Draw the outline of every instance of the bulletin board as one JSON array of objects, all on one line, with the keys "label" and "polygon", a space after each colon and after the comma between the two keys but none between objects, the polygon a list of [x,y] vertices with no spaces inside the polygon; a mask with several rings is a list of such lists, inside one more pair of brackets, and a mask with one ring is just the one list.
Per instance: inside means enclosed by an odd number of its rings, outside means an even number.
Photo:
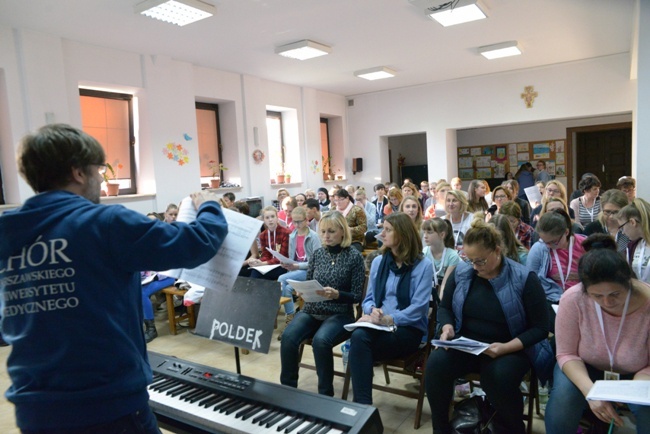
[{"label": "bulletin board", "polygon": [[565,139],[557,139],[555,140],[543,140],[531,142],[526,142],[486,145],[458,148],[458,176],[463,180],[504,178],[507,172],[515,173],[523,163],[530,162],[534,169],[536,161],[543,159],[546,163],[546,170],[552,178],[566,178],[569,170],[569,165]]}]

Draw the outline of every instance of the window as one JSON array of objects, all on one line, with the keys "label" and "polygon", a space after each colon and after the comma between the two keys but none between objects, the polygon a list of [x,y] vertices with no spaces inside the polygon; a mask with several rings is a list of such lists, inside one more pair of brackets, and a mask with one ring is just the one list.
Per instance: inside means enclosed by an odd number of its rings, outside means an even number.
[{"label": "window", "polygon": [[221,138],[220,134],[219,111],[218,105],[196,102],[196,112],[198,141],[200,160],[200,175],[202,178],[213,177],[213,172],[212,167],[215,167],[218,171],[216,175],[220,179],[224,180],[223,166],[219,166],[223,161]]},{"label": "window", "polygon": [[271,175],[276,174],[285,175],[285,148],[283,138],[282,116],[281,112],[267,111],[266,125],[267,129],[269,153],[269,163],[271,170]]},{"label": "window", "polygon": [[120,185],[120,194],[136,194],[135,138],[134,133],[132,102],[133,96],[128,94],[115,93],[84,89],[80,89],[80,100],[83,131],[97,139],[104,149],[106,156],[106,162],[113,167],[115,174],[107,173],[110,178],[114,178]]},{"label": "window", "polygon": [[322,163],[323,177],[324,180],[331,179],[328,175],[333,175],[332,169],[329,138],[329,122],[327,118],[320,118],[321,146]]}]

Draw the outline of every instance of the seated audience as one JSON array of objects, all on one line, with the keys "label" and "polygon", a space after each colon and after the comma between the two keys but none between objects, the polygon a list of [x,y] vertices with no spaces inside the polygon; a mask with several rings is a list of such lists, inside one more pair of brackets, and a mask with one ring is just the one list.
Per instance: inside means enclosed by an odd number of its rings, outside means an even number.
[{"label": "seated audience", "polygon": [[367,224],[365,211],[360,207],[353,204],[352,199],[347,191],[343,189],[339,189],[334,195],[334,199],[336,203],[337,209],[346,219],[351,235],[351,246],[361,252],[363,251],[363,245],[365,238],[365,234],[367,230]]},{"label": "seated audience", "polygon": [[291,214],[292,210],[298,206],[297,201],[293,198],[287,195],[282,201],[281,205],[281,209],[278,213],[278,218],[281,225],[285,227],[291,231],[294,229],[292,222]]},{"label": "seated audience", "polygon": [[462,181],[459,177],[455,177],[450,180],[449,184],[450,184],[452,189],[458,191],[462,191],[465,196],[467,197],[467,192],[463,191],[462,188]]},{"label": "seated audience", "polygon": [[428,196],[424,204],[423,209],[427,209],[431,206],[436,204],[437,200],[437,183],[433,181],[429,183],[429,185]]},{"label": "seated audience", "polygon": [[421,180],[419,194],[422,201],[422,203],[424,209],[424,205],[429,198],[431,196],[429,195],[430,191],[429,183],[427,180],[423,180],[422,182]]},{"label": "seated audience", "polygon": [[630,240],[625,234],[622,228],[619,228],[618,214],[620,210],[628,204],[628,199],[624,192],[617,189],[609,189],[600,198],[602,208],[597,220],[586,225],[583,232],[584,235],[588,236],[594,233],[604,233],[612,235],[616,240],[618,247],[618,251],[624,253]]},{"label": "seated audience", "polygon": [[[540,217],[549,212],[552,212],[559,209],[564,210],[570,217],[573,212],[567,205],[565,201],[558,197],[550,197],[543,203],[539,217]],[[573,221],[573,219],[571,220],[572,226],[572,232],[575,234],[582,234],[583,229],[581,225]]]},{"label": "seated audience", "polygon": [[317,198],[319,202],[320,206],[320,211],[322,212],[329,211],[331,207],[331,204],[329,196],[330,196],[326,188],[322,187],[317,190]]},{"label": "seated audience", "polygon": [[481,212],[485,213],[489,207],[487,202],[485,198],[487,191],[483,180],[472,180],[469,185],[467,198],[468,200],[468,205],[467,210],[472,213],[477,212]]},{"label": "seated audience", "polygon": [[636,180],[629,176],[624,176],[618,179],[616,187],[618,189],[625,193],[628,199],[628,202],[632,202],[636,197]]},{"label": "seated audience", "polygon": [[[278,280],[281,284],[282,296],[292,299],[284,304],[285,316],[285,328],[293,320],[295,313],[295,305],[293,299],[293,289],[287,280],[305,281],[306,279],[309,258],[312,257],[314,252],[321,247],[321,242],[317,233],[311,230],[307,223],[307,215],[306,210],[302,207],[296,207],[292,212],[292,218],[295,229],[289,236],[289,253],[288,258],[296,263],[284,263],[280,266],[288,271],[281,275]],[[279,341],[282,337],[282,332],[278,336]]]},{"label": "seated audience", "polygon": [[650,240],[650,204],[643,199],[637,198],[632,202],[621,209],[618,214],[619,227],[630,240],[626,250],[626,258],[635,273],[637,278],[645,282],[650,283],[650,250],[646,247]]},{"label": "seated audience", "polygon": [[388,204],[388,198],[386,195],[385,186],[382,184],[377,184],[373,187],[375,194],[375,199],[371,202],[375,210],[375,225],[368,224],[368,229],[365,235],[365,240],[366,246],[373,244],[376,240],[376,236],[380,233],[384,217],[384,209]]},{"label": "seated audience", "polygon": [[296,200],[297,206],[301,207],[303,206],[306,199],[307,199],[304,193],[299,193],[295,195],[294,198]]},{"label": "seated audience", "polygon": [[364,209],[366,216],[367,226],[368,230],[376,227],[376,211],[375,207],[367,198],[366,192],[364,188],[359,188],[354,192],[355,204]]},{"label": "seated audience", "polygon": [[518,204],[513,201],[508,201],[503,204],[499,210],[499,214],[505,216],[508,220],[512,229],[520,243],[527,249],[529,250],[538,239],[538,235],[532,227],[521,220],[521,210]]},{"label": "seated audience", "polygon": [[507,202],[512,200],[512,195],[509,189],[507,189],[502,186],[497,186],[493,191],[492,197],[494,202],[492,206],[487,210],[488,216],[492,216],[499,212],[502,205]]},{"label": "seated audience", "polygon": [[366,296],[362,303],[363,315],[358,321],[387,326],[395,326],[392,332],[360,327],[353,331],[350,345],[349,362],[355,403],[372,404],[372,388],[373,368],[374,362],[406,356],[416,351],[427,332],[429,304],[432,288],[432,263],[422,255],[422,245],[420,236],[411,219],[403,213],[397,212],[386,217],[382,233],[383,239],[382,254],[372,261]]},{"label": "seated audience", "polygon": [[554,362],[548,340],[548,319],[543,290],[537,277],[523,265],[504,257],[498,231],[480,219],[475,219],[465,237],[464,248],[469,263],[461,262],[447,281],[441,305],[438,311],[438,322],[442,325],[441,340],[451,340],[458,335],[490,344],[479,356],[451,349],[447,350],[438,348],[431,352],[426,365],[425,382],[427,396],[431,409],[433,429],[434,433],[452,433],[449,418],[449,408],[454,392],[455,380],[469,373],[479,373],[481,377],[481,386],[496,411],[493,421],[496,433],[523,434],[525,430],[523,420],[523,400],[520,390],[522,380],[533,364],[539,377],[544,381],[548,378]]},{"label": "seated audience", "polygon": [[549,314],[551,331],[554,331],[555,313],[551,305],[558,303],[563,292],[578,283],[578,261],[584,253],[582,242],[586,237],[572,232],[572,226],[570,218],[564,210],[559,209],[551,212],[545,213],[540,219],[537,226],[537,231],[539,235],[539,241],[534,244],[529,253],[527,265],[530,270],[536,273],[545,291]]},{"label": "seated audience", "polygon": [[178,207],[177,205],[172,203],[168,205],[165,212],[163,216],[165,222],[170,223],[176,221],[178,214]]},{"label": "seated audience", "polygon": [[597,177],[591,176],[581,180],[578,186],[584,195],[571,201],[569,205],[574,212],[577,222],[584,228],[586,225],[595,221],[601,209],[601,204],[599,195],[601,184]]},{"label": "seated audience", "polygon": [[306,210],[309,228],[314,231],[318,233],[318,226],[321,216],[320,209],[320,205],[316,199],[307,199],[304,204]]},{"label": "seated audience", "polygon": [[423,220],[422,217],[422,210],[419,202],[415,196],[405,196],[402,201],[399,207],[399,211],[404,213],[409,216],[415,225],[417,230],[419,231]]},{"label": "seated audience", "polygon": [[[560,181],[555,180],[551,180],[546,184],[542,198],[542,203],[534,208],[531,213],[531,223],[528,223],[535,228],[537,222],[541,216],[542,208],[544,204],[548,199],[553,198],[557,198],[562,199],[564,203],[568,204],[566,188]],[[574,219],[573,211],[569,209],[569,214],[572,219]]]},{"label": "seated audience", "polygon": [[[265,230],[259,235],[260,255],[260,259],[252,256],[246,261],[250,267],[256,267],[264,265],[279,265],[280,261],[271,254],[268,249],[278,252],[286,257],[288,254],[289,236],[291,232],[287,229],[279,225],[276,207],[268,206],[262,210],[261,215],[263,219]],[[250,277],[271,280],[277,280],[287,270],[279,266],[264,274],[254,268],[251,272]]]},{"label": "seated audience", "polygon": [[323,288],[320,294],[328,300],[305,303],[303,310],[297,313],[285,330],[281,342],[281,373],[280,380],[283,385],[297,388],[299,375],[299,350],[301,342],[311,338],[318,379],[318,393],[334,397],[333,379],[334,375],[333,347],[347,339],[351,335],[342,326],[354,322],[353,304],[361,302],[365,274],[362,256],[358,251],[350,247],[351,235],[345,219],[339,211],[333,211],[322,216],[319,226],[319,233],[324,247],[315,251],[308,264],[306,280],[317,280]]},{"label": "seated audience", "polygon": [[433,278],[432,287],[439,300],[442,296],[446,281],[460,261],[460,258],[454,246],[453,230],[448,220],[435,217],[422,223],[423,241],[424,245],[423,250],[423,255],[431,261],[433,265]]},{"label": "seated audience", "polygon": [[527,201],[527,197],[525,193],[525,188],[531,187],[535,185],[535,181],[533,173],[533,168],[531,162],[526,162],[520,166],[514,177],[518,184],[519,189],[518,196],[521,200]]},{"label": "seated audience", "polygon": [[287,197],[291,197],[289,191],[285,188],[279,188],[276,194],[277,203],[276,208],[277,208],[279,212],[282,208],[281,208],[283,200]]},{"label": "seated audience", "polygon": [[[556,322],[557,358],[553,384],[545,416],[546,434],[576,433],[583,412],[588,406],[598,419],[607,424],[613,423],[617,427],[624,426],[618,410],[618,403],[584,399],[596,381],[616,377],[622,380],[650,380],[650,288],[647,284],[636,279],[632,270],[626,262],[616,251],[616,243],[609,235],[596,234],[589,237],[584,244],[587,253],[581,257],[578,269],[580,283],[566,291],[562,296]],[[636,433],[647,433],[650,426],[650,406],[627,404],[636,417]]]},{"label": "seated audience", "polygon": [[410,182],[405,182],[402,187],[402,193],[403,197],[410,196],[414,196],[420,203],[422,208],[423,202],[418,189],[412,182],[408,181]]},{"label": "seated audience", "polygon": [[546,162],[542,160],[538,160],[536,164],[537,172],[535,178],[536,183],[537,183],[541,182],[545,184],[547,182],[551,179],[549,174],[546,169]]},{"label": "seated audience", "polygon": [[345,190],[349,193],[351,197],[354,197],[355,193],[357,189],[354,185],[350,184],[345,186]]},{"label": "seated audience", "polygon": [[502,185],[505,189],[509,190],[514,202],[516,202],[520,207],[522,216],[521,219],[525,224],[531,224],[531,207],[528,201],[524,198],[522,199],[519,194],[520,192],[520,187],[518,181],[514,180],[507,180],[502,183]]},{"label": "seated audience", "polygon": [[316,192],[313,191],[315,190],[310,189],[306,189],[305,191],[305,195],[306,199],[316,199]]},{"label": "seated audience", "polygon": [[526,265],[528,254],[528,250],[517,239],[508,219],[505,215],[498,214],[489,220],[489,224],[493,225],[498,230],[501,237],[502,245],[502,251],[505,256],[524,265]]},{"label": "seated audience", "polygon": [[236,199],[235,194],[231,192],[226,192],[222,197],[220,200],[222,206],[226,208],[230,208],[234,203]]}]

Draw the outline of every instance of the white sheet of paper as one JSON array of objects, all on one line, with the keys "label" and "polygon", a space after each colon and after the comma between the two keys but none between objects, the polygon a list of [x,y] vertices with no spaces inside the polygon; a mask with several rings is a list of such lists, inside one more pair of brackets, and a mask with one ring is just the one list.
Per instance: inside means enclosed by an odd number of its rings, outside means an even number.
[{"label": "white sheet of paper", "polygon": [[[230,290],[233,286],[245,258],[262,225],[261,221],[227,209],[222,209],[228,224],[228,233],[216,255],[204,264],[192,269],[174,269],[160,272],[167,276],[179,278],[212,289]],[[196,220],[197,212],[190,197],[185,197],[180,204],[177,221],[188,223]]]},{"label": "white sheet of paper", "polygon": [[295,291],[301,294],[301,296],[305,302],[311,302],[328,301],[329,299],[323,296],[316,294],[316,290],[323,290],[323,288],[318,281],[314,280],[304,281],[299,281],[288,279],[287,282]]},{"label": "white sheet of paper", "polygon": [[558,313],[559,305],[560,304],[553,304],[551,305],[556,315]]},{"label": "white sheet of paper", "polygon": [[254,269],[263,274],[263,275],[276,268],[280,266],[280,264],[272,264],[268,265],[264,265],[252,267],[249,268]]},{"label": "white sheet of paper", "polygon": [[279,260],[281,263],[286,264],[297,264],[297,262],[293,260],[292,260],[278,252],[269,248],[270,247],[266,247],[266,250],[270,252],[272,256]]},{"label": "white sheet of paper", "polygon": [[650,405],[650,381],[634,380],[606,381],[604,380],[599,380],[594,383],[586,398],[588,400],[599,400],[612,402],[629,403],[643,405]]},{"label": "white sheet of paper", "polygon": [[528,187],[524,189],[526,195],[528,200],[532,207],[533,204],[537,202],[537,203],[541,203],[541,195],[539,191],[539,189],[535,184],[534,186]]},{"label": "white sheet of paper", "polygon": [[369,328],[389,332],[393,332],[396,328],[393,326],[378,325],[370,322],[364,321],[357,321],[357,322],[345,325],[344,328],[349,331],[353,331],[355,329],[360,327],[363,328]]},{"label": "white sheet of paper", "polygon": [[477,355],[481,354],[484,351],[489,347],[489,344],[474,340],[463,337],[458,338],[450,341],[436,340],[435,339],[431,341],[432,345],[443,348],[449,348]]}]

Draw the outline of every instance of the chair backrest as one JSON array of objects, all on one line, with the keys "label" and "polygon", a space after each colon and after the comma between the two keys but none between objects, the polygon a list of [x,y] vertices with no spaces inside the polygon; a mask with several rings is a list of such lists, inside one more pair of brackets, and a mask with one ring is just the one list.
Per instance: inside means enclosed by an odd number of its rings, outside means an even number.
[{"label": "chair backrest", "polygon": [[356,320],[360,319],[363,314],[362,303],[366,296],[369,279],[369,273],[367,272],[366,271],[362,290],[361,302],[357,304],[356,305],[356,313],[355,320]]}]

